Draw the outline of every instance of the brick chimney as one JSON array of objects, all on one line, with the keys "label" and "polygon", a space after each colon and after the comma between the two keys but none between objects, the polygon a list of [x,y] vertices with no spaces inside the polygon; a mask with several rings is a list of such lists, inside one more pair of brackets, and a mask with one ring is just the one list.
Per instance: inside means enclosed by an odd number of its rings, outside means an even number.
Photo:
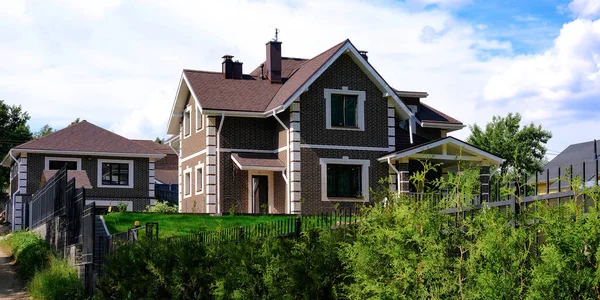
[{"label": "brick chimney", "polygon": [[243,67],[242,69],[243,63],[238,61],[234,61],[233,64],[233,79],[242,79],[243,77]]},{"label": "brick chimney", "polygon": [[224,59],[222,65],[222,72],[223,76],[227,79],[229,79],[233,78],[233,75],[234,63],[232,59],[234,57],[231,55],[224,55],[222,58]]},{"label": "brick chimney", "polygon": [[281,83],[282,58],[281,53],[281,42],[276,40],[266,43],[266,58],[265,69],[267,78],[273,83]]}]

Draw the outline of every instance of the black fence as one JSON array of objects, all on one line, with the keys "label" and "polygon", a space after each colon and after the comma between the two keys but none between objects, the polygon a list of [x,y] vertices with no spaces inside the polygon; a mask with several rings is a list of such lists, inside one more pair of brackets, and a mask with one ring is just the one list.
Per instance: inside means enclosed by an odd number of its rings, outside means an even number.
[{"label": "black fence", "polygon": [[68,199],[70,200],[74,198],[75,186],[75,181],[73,178],[69,183],[67,180],[67,171],[64,166],[62,169],[58,170],[54,176],[39,190],[33,195],[25,210],[25,227],[34,228],[44,223],[50,219],[57,216],[63,212],[67,205]]},{"label": "black fence", "polygon": [[155,198],[160,201],[166,201],[171,204],[174,205],[178,205],[178,185],[160,184],[156,184],[155,187]]}]

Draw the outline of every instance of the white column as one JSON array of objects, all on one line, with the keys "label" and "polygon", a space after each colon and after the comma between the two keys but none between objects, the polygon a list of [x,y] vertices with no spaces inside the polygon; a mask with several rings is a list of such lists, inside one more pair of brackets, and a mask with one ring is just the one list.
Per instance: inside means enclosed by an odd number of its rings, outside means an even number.
[{"label": "white column", "polygon": [[206,213],[216,213],[217,209],[216,205],[217,195],[216,196],[217,190],[216,185],[218,184],[216,178],[216,164],[216,117],[207,117],[206,138],[206,144],[207,150],[205,168],[206,178],[206,185],[205,183],[206,191]]},{"label": "white column", "polygon": [[183,186],[182,161],[181,157],[183,152],[182,151],[183,138],[182,129],[182,125],[180,122],[179,141],[179,145],[178,166],[178,212],[182,212],[183,210]]},{"label": "white column", "polygon": [[290,145],[289,143],[290,150],[290,154],[288,158],[290,163],[290,176],[289,180],[290,188],[290,203],[289,207],[290,209],[289,213],[293,214],[297,214],[301,213],[301,150],[300,146],[301,142],[300,121],[300,105],[299,101],[295,101],[290,108]]},{"label": "white column", "polygon": [[387,113],[388,119],[388,150],[391,152],[396,151],[395,130],[395,111],[393,101],[392,99],[388,99],[388,110],[387,108],[388,114]]},{"label": "white column", "polygon": [[154,205],[156,201],[155,196],[155,158],[150,158],[149,161],[149,191],[150,205]]}]

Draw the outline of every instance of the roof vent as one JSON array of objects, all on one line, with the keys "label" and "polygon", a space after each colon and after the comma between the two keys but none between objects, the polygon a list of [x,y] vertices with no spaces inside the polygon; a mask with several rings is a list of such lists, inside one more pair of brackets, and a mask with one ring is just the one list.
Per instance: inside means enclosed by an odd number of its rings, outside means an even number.
[{"label": "roof vent", "polygon": [[237,61],[233,62],[233,79],[242,79],[243,77],[243,69],[242,67],[243,63],[236,60]]},{"label": "roof vent", "polygon": [[368,57],[367,55],[368,51],[362,50],[360,50],[358,51],[361,56],[366,60],[364,61],[368,61]]}]

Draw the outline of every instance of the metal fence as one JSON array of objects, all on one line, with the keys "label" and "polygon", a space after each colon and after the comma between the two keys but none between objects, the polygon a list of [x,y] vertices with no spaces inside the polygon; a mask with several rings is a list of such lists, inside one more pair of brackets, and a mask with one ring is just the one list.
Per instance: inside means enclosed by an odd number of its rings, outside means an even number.
[{"label": "metal fence", "polygon": [[67,172],[66,167],[63,167],[39,190],[33,195],[26,208],[25,215],[28,220],[29,221],[24,223],[30,227],[28,228],[34,228],[42,224],[63,212],[65,207],[67,204],[67,198],[72,198],[75,191],[75,181],[73,178],[69,183],[67,180]]}]

